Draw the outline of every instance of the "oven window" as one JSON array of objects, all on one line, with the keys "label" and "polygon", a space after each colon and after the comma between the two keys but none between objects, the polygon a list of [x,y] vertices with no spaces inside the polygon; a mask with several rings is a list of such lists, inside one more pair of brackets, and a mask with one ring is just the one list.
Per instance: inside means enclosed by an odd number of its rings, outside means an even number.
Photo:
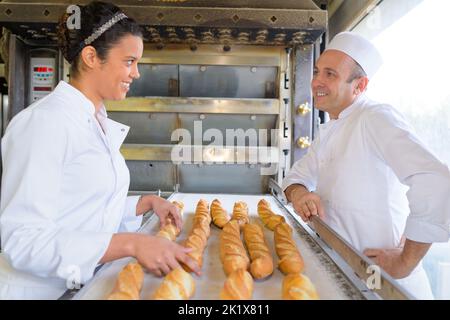
[{"label": "oven window", "polygon": [[126,96],[131,97],[162,96],[166,97],[171,96],[178,96],[178,65],[167,65],[145,64],[139,64],[138,67],[140,75],[140,78],[134,81],[130,88],[130,92]]},{"label": "oven window", "polygon": [[180,96],[185,97],[212,97],[235,98],[276,98],[275,86],[277,75],[277,67],[271,67],[233,66],[204,66],[180,65]]},{"label": "oven window", "polygon": [[154,96],[169,97],[194,97],[217,98],[245,98],[260,99],[269,98],[267,99],[277,98],[278,68],[274,67],[236,66],[186,65],[144,64],[139,64],[140,78],[134,81],[129,93],[127,97],[150,97]]}]

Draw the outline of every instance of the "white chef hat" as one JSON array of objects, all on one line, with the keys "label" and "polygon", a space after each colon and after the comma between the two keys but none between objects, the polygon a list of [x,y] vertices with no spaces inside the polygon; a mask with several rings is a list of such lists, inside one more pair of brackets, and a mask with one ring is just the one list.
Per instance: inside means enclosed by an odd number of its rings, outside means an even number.
[{"label": "white chef hat", "polygon": [[343,32],[336,35],[328,45],[325,51],[332,50],[340,51],[346,54],[352,58],[363,68],[369,79],[376,73],[383,63],[383,60],[381,55],[377,48],[368,40],[358,34],[351,32]]}]

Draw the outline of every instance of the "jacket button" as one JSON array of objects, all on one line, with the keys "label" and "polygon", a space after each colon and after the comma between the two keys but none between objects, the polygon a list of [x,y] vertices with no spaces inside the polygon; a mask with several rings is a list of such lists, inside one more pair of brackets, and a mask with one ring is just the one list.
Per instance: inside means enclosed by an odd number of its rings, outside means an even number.
[{"label": "jacket button", "polygon": [[126,130],[123,128],[120,130],[123,132]]}]

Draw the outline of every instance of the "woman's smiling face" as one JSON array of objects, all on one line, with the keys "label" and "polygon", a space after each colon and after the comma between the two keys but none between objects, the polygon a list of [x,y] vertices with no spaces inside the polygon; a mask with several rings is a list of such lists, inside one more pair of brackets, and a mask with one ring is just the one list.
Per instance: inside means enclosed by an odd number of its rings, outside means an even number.
[{"label": "woman's smiling face", "polygon": [[97,70],[95,77],[98,81],[98,93],[103,100],[121,100],[125,98],[128,91],[133,80],[139,78],[140,76],[138,69],[138,61],[141,59],[143,51],[143,41],[141,37],[135,36],[130,34],[121,38],[118,43],[113,46],[108,52],[106,59]]}]

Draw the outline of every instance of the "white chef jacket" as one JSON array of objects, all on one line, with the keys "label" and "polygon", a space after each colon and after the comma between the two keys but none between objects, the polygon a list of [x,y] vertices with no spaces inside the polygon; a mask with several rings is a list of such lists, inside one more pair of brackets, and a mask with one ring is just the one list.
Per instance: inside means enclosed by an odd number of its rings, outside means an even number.
[{"label": "white chef jacket", "polygon": [[[369,248],[394,248],[399,246],[402,234],[411,240],[424,243],[445,242],[449,240],[450,222],[450,175],[448,167],[439,161],[419,140],[401,115],[391,106],[376,103],[361,95],[353,104],[341,112],[338,118],[320,126],[319,135],[314,141],[305,156],[295,163],[281,185],[284,190],[293,184],[301,184],[321,197],[325,211],[325,222],[361,252]],[[421,281],[414,281],[410,277],[400,280],[401,284],[417,282],[406,286],[417,297],[427,298],[418,287],[429,291],[429,284],[418,285],[426,277],[420,264],[413,273],[422,273],[415,278]]]},{"label": "white chef jacket", "polygon": [[67,83],[61,81],[53,92],[22,111],[12,119],[2,140],[3,160],[3,170],[0,212],[0,233],[3,253],[0,257],[0,299],[23,298],[51,299],[59,297],[66,289],[66,281],[79,281],[83,284],[92,277],[96,267],[108,248],[112,234],[123,231],[135,231],[141,225],[142,217],[136,217],[136,207],[139,197],[127,197],[130,179],[128,169],[119,149],[129,131],[129,127],[109,119],[104,107],[96,114],[94,104],[79,91]]}]

